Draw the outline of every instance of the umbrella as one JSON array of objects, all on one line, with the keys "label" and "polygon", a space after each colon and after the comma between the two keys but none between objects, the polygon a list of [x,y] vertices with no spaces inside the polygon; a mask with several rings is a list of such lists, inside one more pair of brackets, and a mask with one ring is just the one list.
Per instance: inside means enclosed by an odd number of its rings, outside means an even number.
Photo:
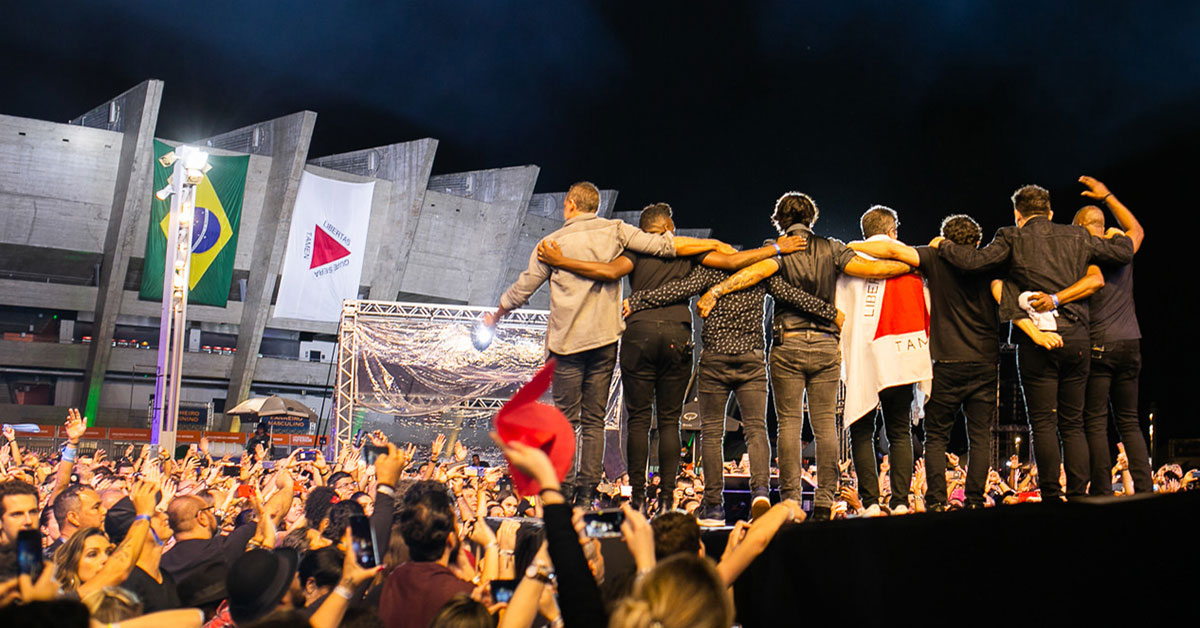
[{"label": "umbrella", "polygon": [[228,410],[225,414],[235,416],[254,416],[259,417],[282,416],[288,416],[318,420],[318,414],[305,405],[297,401],[272,395],[273,396],[249,399]]}]

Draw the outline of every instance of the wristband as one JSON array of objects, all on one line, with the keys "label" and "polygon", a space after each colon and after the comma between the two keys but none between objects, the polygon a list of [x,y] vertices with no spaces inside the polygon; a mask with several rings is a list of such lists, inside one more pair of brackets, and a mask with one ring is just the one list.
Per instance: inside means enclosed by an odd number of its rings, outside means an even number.
[{"label": "wristband", "polygon": [[1106,202],[1109,197],[1113,196],[1113,194],[1111,192],[1107,194],[1101,199],[1101,202]]},{"label": "wristband", "polygon": [[1057,295],[1056,294],[1052,294],[1050,295],[1054,304],[1056,309],[1059,305],[1059,299]]},{"label": "wristband", "polygon": [[559,489],[553,488],[544,488],[539,491],[538,495],[541,496],[547,492],[552,492],[556,493],[565,498],[565,495]]},{"label": "wristband", "polygon": [[136,515],[134,519],[135,524],[137,521],[144,520],[148,522],[151,520],[151,516],[142,514],[140,515]]},{"label": "wristband", "polygon": [[777,255],[781,255],[783,254],[781,248],[778,243],[772,243],[772,245],[776,251]]},{"label": "wristband", "polygon": [[379,484],[376,488],[376,492],[395,497],[395,492],[393,487],[389,485],[383,484]]},{"label": "wristband", "polygon": [[62,454],[62,461],[74,463],[76,460],[77,450],[73,447],[67,446],[69,447],[64,448]]},{"label": "wristband", "polygon": [[346,586],[339,584],[334,590],[333,592],[347,600],[353,599],[354,595],[354,591]]}]

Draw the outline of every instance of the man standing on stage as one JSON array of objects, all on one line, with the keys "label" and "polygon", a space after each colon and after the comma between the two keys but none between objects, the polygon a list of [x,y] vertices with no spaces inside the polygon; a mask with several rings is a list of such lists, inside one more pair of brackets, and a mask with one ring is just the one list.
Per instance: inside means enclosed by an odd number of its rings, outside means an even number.
[{"label": "man standing on stage", "polygon": [[[1129,264],[1134,252],[1130,239],[1120,234],[1108,239],[1093,236],[1079,226],[1054,224],[1048,191],[1034,184],[1019,188],[1012,196],[1016,226],[999,228],[992,242],[981,249],[938,238],[932,243],[943,258],[964,271],[997,270],[1007,264],[1006,279],[1027,301],[1039,292],[1050,295],[1058,316],[1049,319],[1043,329],[1053,329],[1061,338],[1062,346],[1051,349],[1038,345],[1026,334],[1017,334],[1018,365],[1026,401],[1042,500],[1047,502],[1063,496],[1057,474],[1065,459],[1067,496],[1084,496],[1089,476],[1089,455],[1082,424],[1083,405],[1089,368],[1088,306],[1084,302],[1059,303],[1054,293],[1067,288],[1085,276],[1089,263]],[[1002,301],[1000,314],[1006,321],[1024,317],[1025,313],[1007,298]]]},{"label": "man standing on stage", "polygon": [[[875,445],[877,414],[881,413],[889,445],[891,495],[887,506],[893,514],[906,514],[913,471],[912,412],[916,387],[928,396],[933,375],[929,347],[929,310],[924,282],[918,274],[911,273],[884,280],[866,279],[844,276],[837,280],[837,300],[846,313],[847,323],[842,330],[841,343],[846,390],[844,416],[850,436],[859,494],[867,516],[881,515],[880,492]],[[860,225],[866,243],[886,243],[905,246],[897,240],[899,221],[895,210],[876,204],[861,216]]]},{"label": "man standing on stage", "polygon": [[[937,250],[927,246],[912,247],[887,239],[852,243],[848,247],[877,258],[898,260],[919,269],[926,280],[930,294],[930,351],[933,361],[932,393],[924,408],[925,466],[928,485],[926,496],[927,510],[945,511],[948,500],[945,474],[947,446],[957,411],[961,408],[966,418],[968,441],[968,461],[965,491],[967,508],[983,508],[992,436],[991,432],[997,397],[997,368],[999,357],[996,306],[990,290],[991,275],[960,271],[939,257]],[[968,215],[951,215],[942,220],[940,236],[961,245],[977,248],[981,242],[981,228]]]},{"label": "man standing on stage", "polygon": [[[801,500],[802,433],[805,391],[808,395],[809,414],[817,445],[818,480],[813,520],[829,519],[839,480],[838,457],[838,436],[836,432],[836,400],[841,368],[839,344],[840,329],[835,321],[799,311],[776,301],[773,322],[774,345],[770,357],[770,372],[778,420],[778,451],[781,479],[781,499]],[[835,306],[836,280],[840,272],[864,278],[889,278],[911,272],[911,267],[904,263],[862,258],[838,240],[815,235],[811,228],[818,217],[818,208],[811,198],[799,192],[790,192],[777,199],[771,219],[780,234],[804,236],[808,241],[805,249],[756,263],[710,289],[697,303],[700,313],[706,316],[721,296],[751,286],[781,271],[783,281]]]},{"label": "man standing on stage", "polygon": [[[1112,495],[1110,453],[1107,432],[1109,402],[1111,398],[1115,424],[1126,451],[1136,493],[1153,493],[1153,486],[1147,446],[1141,431],[1138,415],[1138,384],[1141,365],[1140,334],[1133,297],[1133,269],[1131,264],[1102,267],[1104,286],[1090,298],[1090,326],[1091,358],[1084,413],[1084,427],[1089,447],[1091,467],[1089,495]],[[1130,239],[1135,255],[1144,240],[1143,228],[1131,211],[1118,200],[1103,183],[1089,176],[1083,176],[1078,180],[1089,188],[1081,195],[1105,204]],[[1105,232],[1105,215],[1099,207],[1087,206],[1075,213],[1074,224],[1085,227],[1093,236],[1103,236]]]},{"label": "man standing on stage", "polygon": [[[632,490],[631,503],[636,508],[642,507],[646,496],[649,432],[656,413],[659,436],[659,512],[671,509],[680,452],[679,420],[692,368],[692,347],[691,316],[687,303],[671,300],[650,308],[645,308],[627,317],[620,358],[625,401],[628,414],[627,445],[627,466]],[[599,282],[613,282],[628,274],[634,292],[651,290],[688,275],[699,263],[707,267],[734,270],[777,254],[777,248],[772,246],[731,254],[714,251],[695,256],[664,259],[627,250],[611,262],[591,262],[565,257],[556,243],[548,239],[538,246],[538,258],[546,264]],[[656,203],[643,208],[639,220],[640,229],[651,234],[674,233],[671,207],[665,203]],[[789,253],[803,246],[803,239],[787,238],[778,244]],[[760,297],[758,332],[761,336],[761,301]],[[727,275],[714,270],[722,279]]]},{"label": "man standing on stage", "polygon": [[[601,282],[566,271],[557,270],[539,260],[536,250],[530,253],[529,266],[501,297],[499,307],[482,319],[485,325],[493,328],[505,314],[522,306],[543,283],[550,279],[550,312],[547,327],[546,345],[551,357],[557,360],[552,388],[555,404],[568,418],[576,429],[577,443],[575,464],[563,483],[564,494],[573,493],[577,505],[588,505],[595,499],[595,490],[602,473],[604,446],[604,419],[612,373],[616,362],[616,346],[624,327],[621,315],[621,287],[619,282]],[[670,234],[650,234],[618,220],[597,217],[600,199],[599,189],[589,181],[571,185],[563,203],[564,226],[545,238],[558,244],[565,255],[588,262],[610,262],[625,250],[663,257],[694,255],[716,249],[733,254],[733,248],[714,240],[674,237]]]}]

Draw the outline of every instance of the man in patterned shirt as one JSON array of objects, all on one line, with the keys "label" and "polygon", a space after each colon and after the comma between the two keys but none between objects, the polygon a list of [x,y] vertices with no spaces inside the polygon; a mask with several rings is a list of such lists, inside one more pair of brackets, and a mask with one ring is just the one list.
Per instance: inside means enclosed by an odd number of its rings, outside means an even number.
[{"label": "man in patterned shirt", "polygon": [[[754,519],[769,510],[770,448],[766,422],[766,405],[768,393],[764,335],[764,297],[769,292],[780,302],[831,322],[840,314],[832,305],[782,281],[770,281],[729,295],[718,301],[705,320],[701,331],[703,347],[698,376],[704,479],[704,501],[697,513],[700,525],[721,526],[726,524],[723,503],[723,439],[725,432],[725,410],[730,394],[735,394],[740,408],[750,458],[751,514]],[[686,301],[692,296],[699,295],[729,278],[730,273],[701,265],[684,278],[667,283],[655,290],[634,292],[626,302],[630,313]],[[774,250],[770,244],[763,248]]]}]

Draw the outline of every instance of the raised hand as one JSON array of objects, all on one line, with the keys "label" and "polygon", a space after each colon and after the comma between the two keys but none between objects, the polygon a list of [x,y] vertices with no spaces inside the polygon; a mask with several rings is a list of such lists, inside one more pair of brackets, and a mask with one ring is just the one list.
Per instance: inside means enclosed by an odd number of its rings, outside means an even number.
[{"label": "raised hand", "polygon": [[64,423],[69,443],[77,446],[79,441],[86,431],[86,425],[81,414],[77,408],[72,408],[68,410],[68,416],[66,422]]},{"label": "raised hand", "polygon": [[1079,177],[1078,181],[1087,187],[1088,189],[1081,192],[1081,196],[1097,200],[1102,200],[1111,194],[1107,186],[1098,180],[1092,177],[1084,175]]},{"label": "raised hand", "polygon": [[515,550],[517,533],[520,527],[520,523],[514,519],[506,519],[501,524],[497,533],[497,539],[500,550],[510,552]]},{"label": "raised hand", "polygon": [[3,429],[3,435],[6,440],[11,441],[16,438],[15,431],[12,426],[8,424],[4,424]]},{"label": "raised hand", "polygon": [[431,445],[431,461],[437,461],[440,457],[445,444],[446,438],[444,434],[438,434]]},{"label": "raised hand", "polygon": [[390,442],[387,436],[380,430],[375,430],[368,435],[372,445],[379,447],[386,447]]},{"label": "raised hand", "polygon": [[546,453],[540,449],[514,441],[513,443],[505,443],[496,433],[492,433],[492,438],[502,450],[511,465],[535,480],[544,488],[548,485],[557,487],[559,483],[556,470]]},{"label": "raised hand", "polygon": [[209,442],[206,436],[202,436],[199,443],[199,451],[205,456],[209,456]]},{"label": "raised hand", "polygon": [[159,484],[155,481],[143,480],[136,483],[129,494],[137,515],[153,515],[158,502],[155,497]]},{"label": "raised hand", "polygon": [[639,571],[652,568],[655,564],[654,537],[653,527],[639,511],[634,509],[627,502],[620,506],[625,516],[621,527],[622,537],[634,559]]},{"label": "raised hand", "polygon": [[461,440],[456,440],[454,447],[454,457],[456,461],[462,461],[466,459],[468,451],[462,443]]}]

